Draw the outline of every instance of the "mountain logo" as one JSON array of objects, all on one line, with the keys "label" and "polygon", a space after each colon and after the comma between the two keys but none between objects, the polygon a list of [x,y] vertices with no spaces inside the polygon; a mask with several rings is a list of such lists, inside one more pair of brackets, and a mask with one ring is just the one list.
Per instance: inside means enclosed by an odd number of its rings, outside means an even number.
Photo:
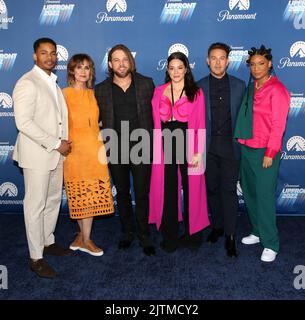
[{"label": "mountain logo", "polygon": [[305,56],[305,42],[303,41],[297,41],[291,46],[290,51],[290,56],[296,58],[304,58]]},{"label": "mountain logo", "polygon": [[125,0],[108,0],[106,4],[107,11],[110,12],[115,12],[117,13],[122,12],[126,12],[127,8],[127,4]]},{"label": "mountain logo", "polygon": [[10,182],[5,182],[0,185],[0,196],[3,197],[16,197],[18,194],[18,190],[15,184],[14,184]]},{"label": "mountain logo", "polygon": [[168,51],[168,55],[169,57],[172,53],[176,52],[180,52],[184,53],[188,58],[189,54],[189,51],[187,47],[184,44],[178,43],[171,45]]},{"label": "mountain logo", "polygon": [[287,141],[287,145],[286,146],[288,151],[303,152],[305,151],[305,139],[301,136],[293,136]]},{"label": "mountain logo", "polygon": [[4,92],[0,92],[0,109],[11,109],[13,105],[13,101],[11,97],[11,96]]},{"label": "mountain logo", "polygon": [[250,1],[248,0],[230,0],[229,2],[229,6],[230,10],[248,10],[250,7]]},{"label": "mountain logo", "polygon": [[0,0],[0,15],[5,14],[7,14],[7,10],[5,2],[2,0]]},{"label": "mountain logo", "polygon": [[63,46],[61,45],[57,45],[57,54],[58,62],[64,61],[62,62],[64,62],[68,61],[68,57],[69,57],[67,49]]}]

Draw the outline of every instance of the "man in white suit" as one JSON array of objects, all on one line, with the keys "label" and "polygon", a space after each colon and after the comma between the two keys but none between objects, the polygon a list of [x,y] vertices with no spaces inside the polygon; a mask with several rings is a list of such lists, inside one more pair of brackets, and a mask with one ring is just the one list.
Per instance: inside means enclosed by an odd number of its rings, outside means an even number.
[{"label": "man in white suit", "polygon": [[31,260],[30,267],[38,276],[46,278],[53,278],[57,275],[54,270],[43,258],[44,253],[60,256],[66,255],[70,252],[55,243],[54,232],[58,216],[61,201],[63,177],[63,158],[71,151],[71,141],[68,141],[68,121],[66,104],[61,91],[56,82],[57,76],[52,73],[57,61],[56,43],[52,39],[42,38],[35,41],[33,58],[35,62],[33,69],[25,74],[18,80],[13,93],[14,109],[16,125],[19,131],[14,151],[13,158],[23,170],[25,187],[24,212],[26,232]]}]

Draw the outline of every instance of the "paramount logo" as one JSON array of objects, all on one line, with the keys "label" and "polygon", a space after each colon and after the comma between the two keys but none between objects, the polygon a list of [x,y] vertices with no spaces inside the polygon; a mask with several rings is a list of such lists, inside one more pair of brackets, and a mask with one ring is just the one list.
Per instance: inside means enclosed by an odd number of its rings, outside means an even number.
[{"label": "paramount logo", "polygon": [[[250,0],[229,0],[229,7],[231,11],[225,10],[220,11],[218,15],[217,21],[222,22],[226,20],[255,20],[256,18],[257,13],[243,13],[248,10],[249,10],[250,6]],[[241,12],[237,14],[235,13],[231,13],[232,10],[234,12],[240,11]]]},{"label": "paramount logo", "polygon": [[[305,42],[303,41],[296,41],[298,42],[293,43],[290,49],[289,54],[290,52],[290,57],[283,57],[279,60],[278,69],[282,69],[286,67],[305,67],[305,61],[301,61],[305,59]],[[300,61],[295,61],[298,60]]]},{"label": "paramount logo", "polygon": [[57,59],[58,63],[55,67],[55,70],[66,70],[67,68],[67,62],[69,58],[69,54],[67,49],[63,46],[61,45],[57,45]]},{"label": "paramount logo", "polygon": [[283,151],[281,157],[281,159],[286,160],[305,160],[305,154],[304,156],[305,148],[305,139],[301,136],[292,136],[287,142],[286,147],[287,151]]},{"label": "paramount logo", "polygon": [[2,0],[0,0],[0,29],[8,29],[8,25],[9,23],[13,23],[14,17],[8,17],[8,13],[6,5],[4,1]]},{"label": "paramount logo", "polygon": [[[97,16],[96,23],[109,22],[134,22],[134,15],[123,15],[127,10],[127,2],[124,0],[108,0],[106,4],[106,8],[107,12],[102,11],[97,14]],[[121,15],[112,15],[115,13],[119,14]]]}]

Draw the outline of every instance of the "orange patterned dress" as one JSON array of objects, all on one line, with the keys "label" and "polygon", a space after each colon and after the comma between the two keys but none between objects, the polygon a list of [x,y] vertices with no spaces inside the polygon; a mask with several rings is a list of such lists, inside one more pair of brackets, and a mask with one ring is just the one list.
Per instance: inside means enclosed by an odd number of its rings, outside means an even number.
[{"label": "orange patterned dress", "polygon": [[72,151],[66,158],[64,162],[64,182],[67,196],[70,215],[71,219],[80,219],[103,215],[113,214],[114,210],[110,179],[106,158],[105,148],[100,135],[98,123],[99,115],[99,111],[95,97],[92,89],[76,89],[69,87],[63,90],[65,98],[67,103],[69,119],[69,138],[72,142]]}]

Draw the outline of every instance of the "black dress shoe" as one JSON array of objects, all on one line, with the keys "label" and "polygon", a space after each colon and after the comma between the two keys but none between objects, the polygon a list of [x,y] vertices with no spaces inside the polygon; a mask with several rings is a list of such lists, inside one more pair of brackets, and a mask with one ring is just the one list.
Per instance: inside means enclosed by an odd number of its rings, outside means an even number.
[{"label": "black dress shoe", "polygon": [[131,245],[132,244],[132,240],[120,240],[118,245],[118,249],[128,249]]},{"label": "black dress shoe", "polygon": [[217,242],[219,237],[223,236],[224,232],[225,231],[221,228],[222,229],[217,229],[213,228],[211,232],[208,236],[207,238],[207,242],[211,243],[215,243]]},{"label": "black dress shoe", "polygon": [[156,251],[155,253],[155,248],[152,246],[145,246],[144,248],[143,246],[143,251],[145,255],[150,256],[151,256],[155,255]]},{"label": "black dress shoe", "polygon": [[40,259],[36,261],[31,260],[30,265],[30,267],[31,271],[35,272],[39,277],[53,279],[51,278],[55,278],[57,274],[56,273],[52,267],[48,265],[48,264],[45,260],[41,259]]},{"label": "black dress shoe", "polygon": [[49,255],[60,256],[66,256],[70,255],[73,251],[69,249],[66,249],[62,247],[55,243],[52,244],[44,248],[43,254]]},{"label": "black dress shoe", "polygon": [[237,257],[237,252],[236,250],[235,237],[232,235],[228,236],[226,236],[225,246],[227,253],[228,256],[231,257]]}]

